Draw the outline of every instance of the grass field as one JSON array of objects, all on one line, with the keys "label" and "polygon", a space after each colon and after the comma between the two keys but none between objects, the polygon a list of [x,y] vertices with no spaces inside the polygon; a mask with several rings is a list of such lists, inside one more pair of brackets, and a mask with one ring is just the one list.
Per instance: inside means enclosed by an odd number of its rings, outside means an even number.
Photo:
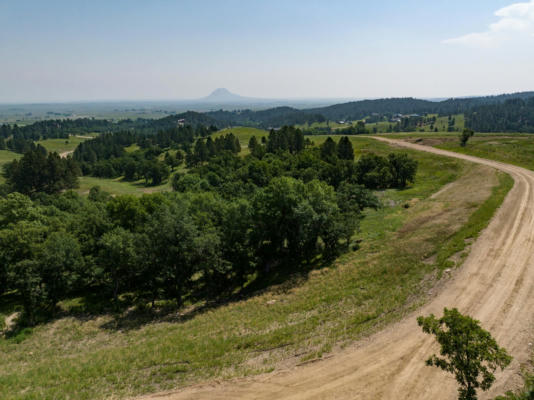
[{"label": "grass field", "polygon": [[12,160],[20,158],[23,155],[6,150],[0,150],[0,165],[2,165],[6,163],[13,161]]},{"label": "grass field", "polygon": [[[282,363],[286,366],[312,360],[370,333],[399,318],[422,302],[446,268],[461,260],[468,238],[473,238],[485,226],[511,186],[511,179],[487,167],[469,166],[463,162],[418,152],[406,151],[419,160],[418,183],[402,191],[390,190],[378,193],[385,207],[368,213],[358,237],[361,249],[344,254],[332,265],[323,265],[295,272],[289,279],[246,299],[203,309],[193,304],[189,309],[154,315],[145,310],[118,315],[104,314],[100,315],[74,314],[24,332],[10,339],[1,339],[0,390],[3,399],[91,399],[118,398],[180,386],[215,377],[226,378],[272,371]],[[353,138],[357,154],[373,151],[383,155],[396,150],[371,139]],[[63,303],[66,312],[75,304],[83,309],[82,298]],[[430,196],[452,180],[458,182],[436,197]]]},{"label": "grass field", "polygon": [[21,157],[23,155],[6,150],[0,150],[0,184],[4,183],[6,181],[5,180],[2,174],[2,167],[3,165]]},{"label": "grass field", "polygon": [[226,128],[219,131],[214,134],[213,137],[216,137],[230,133],[232,133],[238,137],[240,141],[242,147],[248,146],[248,142],[252,136],[256,136],[259,141],[263,136],[267,136],[269,132],[265,130],[256,128],[248,127],[233,127],[231,128]]},{"label": "grass field", "polygon": [[83,136],[85,137],[77,136],[70,136],[69,139],[49,139],[38,141],[37,143],[43,146],[50,152],[54,152],[61,153],[74,151],[77,146],[81,143],[87,140],[89,136]]},{"label": "grass field", "polygon": [[162,184],[157,186],[145,186],[144,180],[133,182],[124,181],[122,178],[112,179],[100,178],[88,176],[83,176],[79,178],[80,185],[78,189],[75,190],[82,195],[88,194],[90,189],[95,186],[99,186],[102,190],[114,195],[122,195],[126,194],[141,195],[147,193],[154,193],[158,192],[171,191],[172,189],[170,184],[171,178],[170,178]]},{"label": "grass field", "polygon": [[460,146],[458,133],[434,133],[430,134],[410,133],[404,133],[400,134],[390,134],[385,136],[398,139],[406,139],[411,141],[420,140],[420,143],[433,146],[442,149],[503,162],[534,170],[534,135],[530,134],[511,133],[476,133],[474,137],[470,139],[465,147]]},{"label": "grass field", "polygon": [[457,152],[509,163],[529,169],[534,171],[534,136],[512,136],[508,135],[507,137],[475,137],[469,140],[465,148],[460,146],[458,140],[446,142],[436,145],[436,147]]}]

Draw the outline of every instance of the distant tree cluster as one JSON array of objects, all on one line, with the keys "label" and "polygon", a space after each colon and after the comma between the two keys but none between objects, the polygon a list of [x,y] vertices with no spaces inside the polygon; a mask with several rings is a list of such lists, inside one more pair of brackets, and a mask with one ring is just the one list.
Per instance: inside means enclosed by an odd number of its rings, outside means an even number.
[{"label": "distant tree cluster", "polygon": [[336,191],[326,183],[316,180],[306,182],[287,176],[275,177],[248,195],[225,198],[209,187],[178,193],[111,197],[94,188],[86,200],[71,192],[58,196],[41,195],[35,202],[17,192],[0,199],[0,292],[15,290],[22,296],[26,321],[31,324],[39,322],[39,316],[53,311],[58,301],[76,293],[90,291],[117,304],[121,293],[133,293],[140,299],[151,302],[162,299],[174,300],[179,307],[186,301],[212,300],[227,297],[252,279],[261,280],[290,268],[295,268],[320,254],[325,258],[333,257],[347,247],[360,219],[363,208],[377,206],[377,199],[361,186],[345,183]]},{"label": "distant tree cluster", "polygon": [[40,192],[51,193],[56,193],[64,189],[74,188],[78,186],[78,178],[80,171],[78,164],[70,157],[62,158],[55,152],[47,154],[46,150],[41,146],[37,146],[36,148],[25,153],[23,157],[19,160],[15,160],[10,163],[5,164],[3,168],[3,175],[10,191],[14,191],[29,195]]},{"label": "distant tree cluster", "polygon": [[502,104],[486,105],[474,108],[466,112],[466,127],[479,132],[523,132],[534,133],[534,97],[527,99],[517,99],[509,100]]},{"label": "distant tree cluster", "polygon": [[188,153],[186,157],[187,166],[194,166],[206,161],[215,156],[227,151],[234,154],[237,154],[241,152],[241,146],[239,140],[233,133],[227,133],[229,134],[222,135],[214,139],[211,137],[205,138],[207,139],[200,138],[195,142],[193,151]]},{"label": "distant tree cluster", "polygon": [[[121,131],[109,134],[103,134],[91,140],[81,143],[76,149],[73,155],[74,159],[80,163],[83,174],[106,178],[116,178],[122,176],[127,180],[145,179],[146,184],[157,185],[169,177],[171,170],[178,166],[186,159],[190,162],[198,156],[204,157],[206,152],[201,148],[203,143],[205,149],[206,143],[203,138],[213,133],[217,129],[213,127],[205,127],[201,125],[194,127],[188,125],[159,131],[155,134],[150,135],[128,131]],[[136,143],[140,149],[128,153],[125,148]],[[163,159],[159,156],[164,153],[164,148],[170,148],[174,151],[166,151]],[[195,149],[191,148],[198,137]],[[233,142],[235,147],[235,136]]]},{"label": "distant tree cluster", "polygon": [[277,107],[269,109],[256,111],[250,110],[225,111],[221,110],[217,111],[209,112],[206,115],[216,120],[225,125],[236,126],[255,126],[267,129],[278,127],[296,125],[309,124],[317,122],[325,122],[326,118],[318,112],[316,113],[305,110],[300,110],[289,107]]},{"label": "distant tree cluster", "polygon": [[[24,297],[24,314],[30,324],[38,322],[39,316],[53,311],[58,301],[74,294],[89,291],[118,305],[122,293],[131,293],[141,301],[172,300],[179,306],[188,301],[210,301],[228,297],[254,281],[270,280],[274,275],[297,269],[315,259],[331,259],[347,249],[367,207],[378,207],[378,200],[369,189],[401,188],[415,179],[417,163],[406,155],[394,154],[384,157],[367,154],[354,161],[354,149],[348,135],[336,141],[331,138],[318,147],[291,126],[273,130],[263,139],[250,138],[250,155],[240,155],[241,145],[232,132],[214,138],[208,135],[214,129],[183,126],[148,135],[127,131],[104,134],[79,146],[71,158],[62,159],[55,153],[47,154],[40,146],[6,167],[5,174],[9,186],[18,192],[0,198],[0,293],[14,290]],[[64,189],[75,186],[79,162],[84,172],[99,176],[120,175],[132,180],[144,178],[149,183],[158,184],[185,160],[188,168],[176,172],[172,179],[173,193],[112,197],[94,187],[85,199],[72,192],[57,194]],[[139,147],[124,150],[134,143]]]},{"label": "distant tree cluster", "polygon": [[0,126],[0,137],[7,138],[12,137],[18,139],[23,139],[37,141],[37,140],[53,138],[62,138],[67,139],[69,135],[80,134],[85,134],[93,132],[103,132],[111,130],[112,122],[103,119],[85,118],[79,118],[75,119],[63,119],[39,121],[25,126],[11,125],[5,125]]}]

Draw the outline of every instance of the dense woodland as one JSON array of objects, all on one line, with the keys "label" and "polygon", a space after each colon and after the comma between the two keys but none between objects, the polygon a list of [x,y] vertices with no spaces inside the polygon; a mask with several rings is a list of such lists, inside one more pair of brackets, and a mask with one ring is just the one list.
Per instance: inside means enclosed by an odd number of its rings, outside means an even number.
[{"label": "dense woodland", "polygon": [[27,151],[20,160],[15,160],[4,165],[2,173],[6,180],[6,184],[0,187],[0,193],[17,192],[29,195],[42,192],[50,194],[57,193],[65,189],[70,189],[78,187],[78,177],[81,173],[78,165],[71,157],[65,158],[61,158],[56,152],[48,153],[44,147],[37,145],[34,149]]},{"label": "dense woodland", "polygon": [[[91,293],[104,303],[119,304],[127,293],[140,302],[170,301],[179,306],[187,302],[220,300],[237,295],[244,286],[269,280],[273,276],[290,272],[318,260],[328,261],[348,248],[366,207],[379,207],[379,202],[370,189],[402,188],[414,180],[418,164],[404,154],[393,153],[386,158],[367,153],[355,162],[353,146],[347,137],[326,140],[321,146],[313,146],[297,128],[285,127],[262,140],[251,138],[249,145],[252,154],[242,157],[236,136],[229,133],[221,137],[196,136],[194,128],[185,128],[150,138],[150,142],[140,146],[147,137],[121,133],[106,135],[85,143],[74,158],[63,159],[36,149],[5,169],[10,193],[0,196],[0,293],[15,291],[21,295],[26,323],[33,324],[53,313],[58,302],[71,296]],[[178,164],[183,169],[173,177],[174,192],[141,196],[111,196],[97,188],[92,189],[87,198],[70,191],[59,193],[53,185],[32,184],[29,189],[15,186],[19,168],[33,168],[33,172],[57,170],[68,163],[86,163],[85,156],[94,152],[98,162],[125,158],[124,147],[137,143],[143,152],[151,152],[153,146],[161,146],[166,153],[176,146],[186,155]],[[191,134],[196,138],[188,153],[181,147],[190,145]],[[103,144],[118,147],[111,153],[105,152]]]},{"label": "dense woodland", "polygon": [[327,120],[359,120],[375,114],[389,117],[396,114],[432,114],[447,115],[462,114],[474,107],[492,104],[501,104],[510,99],[526,99],[530,97],[534,97],[534,92],[524,92],[512,94],[496,96],[463,98],[458,98],[439,101],[433,101],[410,98],[396,98],[358,101],[311,109],[306,111],[324,116]]},{"label": "dense woodland", "polygon": [[466,126],[476,131],[483,132],[534,132],[534,96],[526,100],[520,99],[509,100],[502,104],[487,105],[476,107],[466,113]]}]

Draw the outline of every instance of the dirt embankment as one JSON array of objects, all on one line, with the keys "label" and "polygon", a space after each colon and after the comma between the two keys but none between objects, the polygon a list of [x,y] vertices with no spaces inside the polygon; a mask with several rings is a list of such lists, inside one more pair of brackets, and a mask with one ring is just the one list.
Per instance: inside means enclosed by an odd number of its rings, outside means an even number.
[{"label": "dirt embankment", "polygon": [[420,310],[401,321],[326,360],[254,378],[194,386],[177,392],[161,393],[144,398],[164,400],[199,399],[221,400],[248,399],[418,399],[453,400],[457,398],[455,381],[442,371],[425,366],[424,360],[437,349],[433,338],[422,333],[415,320],[416,316],[431,313],[440,315],[444,307],[455,307],[479,320],[514,357],[513,364],[504,373],[498,373],[496,383],[491,391],[481,395],[480,399],[490,399],[520,384],[519,372],[521,365],[527,362],[532,350],[532,336],[534,321],[534,172],[506,164],[450,152],[416,144],[380,138],[387,143],[465,160],[499,169],[511,175],[515,181],[514,186],[488,227],[474,244],[466,261],[440,294]]}]

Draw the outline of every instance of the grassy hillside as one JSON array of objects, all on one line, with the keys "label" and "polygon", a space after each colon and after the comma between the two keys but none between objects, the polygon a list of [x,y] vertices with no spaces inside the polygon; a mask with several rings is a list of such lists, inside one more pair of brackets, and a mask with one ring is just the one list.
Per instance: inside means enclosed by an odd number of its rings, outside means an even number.
[{"label": "grassy hillside", "polygon": [[442,142],[436,145],[436,147],[457,152],[509,163],[529,169],[534,170],[534,138],[532,135],[528,136],[511,136],[480,137],[476,136],[469,141],[466,147],[460,147],[458,140]]},{"label": "grassy hillside", "polygon": [[11,151],[5,150],[0,150],[0,166],[4,164],[12,161],[12,160],[20,158],[22,155],[15,153]]},{"label": "grassy hillside", "polygon": [[215,133],[213,136],[216,137],[230,133],[232,133],[238,137],[240,141],[242,147],[247,146],[249,141],[252,136],[256,136],[258,139],[264,136],[267,136],[269,132],[266,130],[250,127],[244,127],[240,126],[240,127],[225,128]]},{"label": "grassy hillside", "polygon": [[145,186],[144,181],[139,181],[133,182],[125,181],[120,178],[114,179],[100,178],[88,176],[83,176],[79,178],[80,185],[78,189],[75,190],[82,195],[88,194],[90,189],[95,186],[99,186],[102,190],[114,195],[121,195],[126,194],[141,195],[145,193],[151,193],[169,191],[172,189],[170,183],[170,178],[162,184],[157,186]]},{"label": "grassy hillside", "polygon": [[[367,213],[357,238],[361,247],[344,255],[331,265],[308,265],[281,281],[273,281],[270,289],[258,292],[249,287],[249,297],[222,304],[191,304],[185,311],[161,306],[156,313],[141,308],[120,313],[97,313],[89,297],[72,299],[63,303],[64,314],[62,318],[23,332],[9,339],[0,339],[0,351],[3,355],[0,371],[0,391],[4,399],[91,399],[118,398],[180,386],[214,377],[226,378],[271,371],[281,365],[294,365],[317,358],[400,318],[431,295],[431,287],[443,274],[443,270],[462,260],[466,239],[474,237],[485,226],[511,186],[511,179],[487,167],[471,166],[459,161],[418,152],[408,152],[420,162],[416,184],[404,190],[390,190],[378,192],[384,207]],[[370,139],[353,137],[357,155],[371,151],[382,154],[397,150]],[[457,182],[433,197],[446,183]],[[14,309],[2,309],[5,316]],[[5,297],[0,303],[11,304]],[[319,142],[325,138],[313,138]]]},{"label": "grassy hillside", "polygon": [[1,173],[2,171],[2,167],[3,165],[21,157],[22,155],[6,150],[0,150],[0,184],[4,183],[6,181],[5,180]]},{"label": "grassy hillside", "polygon": [[386,137],[408,140],[413,142],[417,141],[421,144],[428,145],[447,150],[503,162],[534,170],[534,135],[516,133],[512,134],[500,133],[475,133],[475,136],[469,140],[466,147],[461,147],[459,143],[459,135],[456,131],[455,133],[430,133],[426,134],[412,133],[390,134]]},{"label": "grassy hillside", "polygon": [[78,145],[82,142],[88,140],[89,136],[70,136],[69,139],[49,139],[38,141],[37,143],[43,146],[50,152],[64,153],[67,152],[73,152]]}]

